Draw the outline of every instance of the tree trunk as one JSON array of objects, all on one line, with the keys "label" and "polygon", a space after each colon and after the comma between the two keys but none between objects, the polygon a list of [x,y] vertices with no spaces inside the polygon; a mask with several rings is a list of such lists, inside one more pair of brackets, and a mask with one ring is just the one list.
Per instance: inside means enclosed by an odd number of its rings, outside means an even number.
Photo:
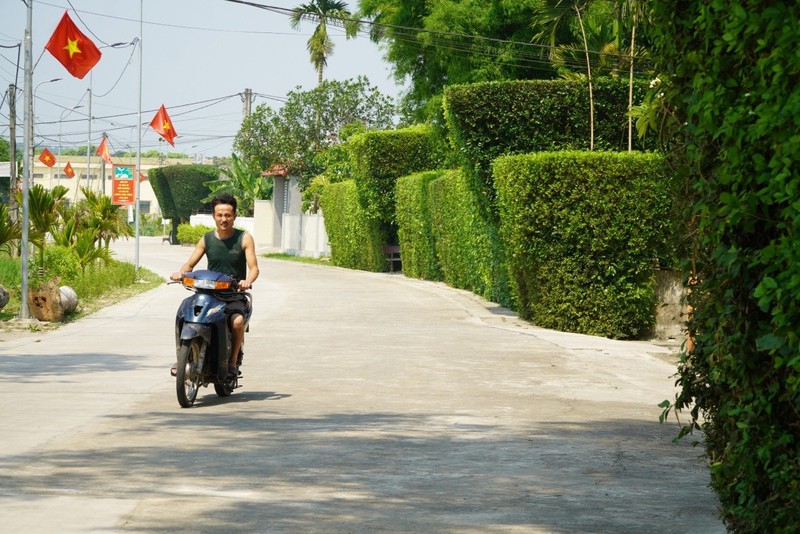
[{"label": "tree trunk", "polygon": [[575,6],[583,38],[585,52],[587,64],[587,74],[589,86],[590,114],[590,150],[594,150],[594,115],[593,90],[588,44],[582,19],[579,7]]},{"label": "tree trunk", "polygon": [[636,15],[634,12],[633,17],[633,23],[631,40],[630,55],[629,91],[628,125],[628,151],[632,152],[632,140],[633,120],[631,115],[633,102],[633,89],[634,67],[635,32],[636,30]]}]

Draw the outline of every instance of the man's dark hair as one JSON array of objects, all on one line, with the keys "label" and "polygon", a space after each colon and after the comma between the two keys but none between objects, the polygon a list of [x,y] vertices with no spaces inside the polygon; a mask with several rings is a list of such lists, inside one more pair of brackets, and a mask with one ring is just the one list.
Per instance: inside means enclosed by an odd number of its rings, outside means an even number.
[{"label": "man's dark hair", "polygon": [[220,193],[214,197],[211,204],[212,206],[212,213],[216,206],[220,204],[225,204],[233,206],[233,212],[236,213],[237,205],[237,201],[235,197],[227,193]]}]

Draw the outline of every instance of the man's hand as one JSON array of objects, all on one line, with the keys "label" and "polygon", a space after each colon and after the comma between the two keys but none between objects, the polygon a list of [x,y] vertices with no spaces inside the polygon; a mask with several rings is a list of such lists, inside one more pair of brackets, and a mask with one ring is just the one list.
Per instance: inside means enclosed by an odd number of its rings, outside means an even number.
[{"label": "man's hand", "polygon": [[170,279],[173,281],[181,281],[183,274],[180,272],[175,272],[170,275]]},{"label": "man's hand", "polygon": [[245,291],[243,290],[248,290],[252,288],[252,284],[250,281],[246,280],[240,280],[238,286],[239,289]]}]

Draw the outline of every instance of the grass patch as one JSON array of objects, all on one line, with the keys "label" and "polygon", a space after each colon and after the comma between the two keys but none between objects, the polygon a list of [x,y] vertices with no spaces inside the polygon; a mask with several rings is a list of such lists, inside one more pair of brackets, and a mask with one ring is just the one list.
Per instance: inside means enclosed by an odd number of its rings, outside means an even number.
[{"label": "grass patch", "polygon": [[266,258],[289,261],[319,265],[331,265],[329,257],[323,257],[317,258],[301,256],[296,256],[283,253],[268,253],[261,255]]},{"label": "grass patch", "polygon": [[[108,265],[100,264],[87,268],[85,273],[76,271],[62,277],[60,285],[72,287],[78,296],[78,306],[76,310],[65,315],[63,323],[71,322],[105,307],[157,287],[165,281],[162,277],[144,268],[139,268],[138,277],[133,263],[112,260]],[[9,293],[10,301],[0,312],[0,321],[6,321],[18,317],[21,299],[20,259],[0,256],[0,283]]]}]

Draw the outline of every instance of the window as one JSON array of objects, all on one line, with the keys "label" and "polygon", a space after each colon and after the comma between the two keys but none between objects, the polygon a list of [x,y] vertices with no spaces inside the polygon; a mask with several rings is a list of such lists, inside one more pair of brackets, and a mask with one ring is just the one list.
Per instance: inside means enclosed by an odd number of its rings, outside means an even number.
[{"label": "window", "polygon": [[149,214],[151,209],[151,202],[149,201],[141,201],[140,199],[139,203],[140,209],[140,214]]}]

